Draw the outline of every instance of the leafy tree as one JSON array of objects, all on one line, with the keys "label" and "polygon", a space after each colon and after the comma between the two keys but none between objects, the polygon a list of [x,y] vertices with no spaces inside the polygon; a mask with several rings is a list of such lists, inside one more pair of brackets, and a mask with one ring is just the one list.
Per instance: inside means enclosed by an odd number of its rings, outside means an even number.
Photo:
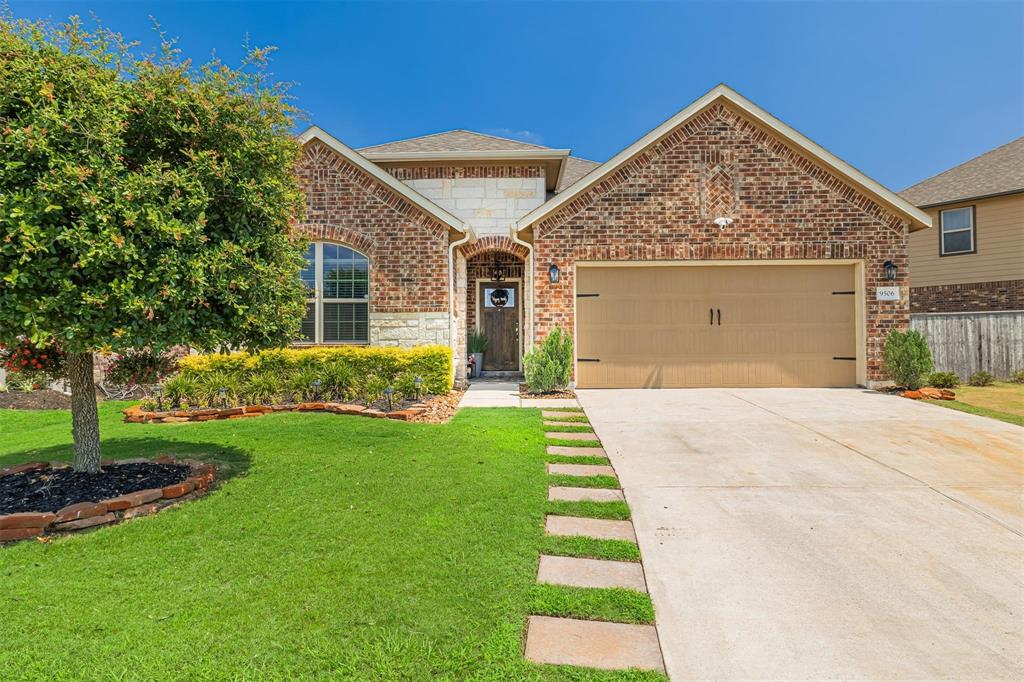
[{"label": "leafy tree", "polygon": [[273,83],[265,71],[269,49],[252,49],[239,69],[214,60],[197,68],[164,39],[158,53],[141,55],[119,35],[103,29],[87,31],[76,16],[58,26],[0,17],[0,343],[57,344],[65,353],[70,386],[76,470],[99,471],[100,447],[92,352],[190,345],[204,350],[280,346],[292,339],[304,311],[306,295],[297,274],[302,265],[303,239],[290,227],[304,205],[301,190],[292,168],[301,150],[290,134],[295,114],[284,85]]}]

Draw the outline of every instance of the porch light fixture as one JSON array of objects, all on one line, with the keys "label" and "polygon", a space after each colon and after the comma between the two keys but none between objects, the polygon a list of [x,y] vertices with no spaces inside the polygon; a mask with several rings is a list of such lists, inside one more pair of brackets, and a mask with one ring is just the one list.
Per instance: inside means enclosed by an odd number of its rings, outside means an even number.
[{"label": "porch light fixture", "polygon": [[548,269],[549,279],[552,284],[558,283],[560,279],[560,272],[559,267],[555,263],[550,264]]},{"label": "porch light fixture", "polygon": [[718,225],[720,229],[724,229],[732,224],[735,221],[731,218],[722,216],[716,218],[713,220],[714,224]]},{"label": "porch light fixture", "polygon": [[883,263],[885,280],[890,281],[894,281],[897,279],[898,269],[894,262],[892,260],[888,260]]},{"label": "porch light fixture", "polygon": [[504,268],[500,260],[497,252],[495,252],[492,263],[491,270],[491,277],[492,281],[504,281],[505,277]]}]

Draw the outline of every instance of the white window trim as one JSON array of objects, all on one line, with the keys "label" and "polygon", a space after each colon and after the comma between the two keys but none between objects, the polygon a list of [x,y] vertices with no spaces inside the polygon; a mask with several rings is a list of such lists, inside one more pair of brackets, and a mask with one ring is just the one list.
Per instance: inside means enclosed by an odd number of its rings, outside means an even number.
[{"label": "white window trim", "polygon": [[[371,299],[369,282],[370,260],[366,254],[348,245],[337,242],[329,242],[319,241],[314,243],[314,271],[315,277],[314,296],[307,299],[307,304],[312,303],[314,307],[314,340],[299,339],[296,343],[300,345],[369,345],[369,320],[367,320],[367,340],[339,341],[325,341],[323,330],[324,304],[333,303],[365,303],[367,307],[368,319]],[[367,275],[368,279],[367,298],[325,298],[324,293],[323,266],[323,244],[331,244],[345,247],[367,259],[368,266]]]},{"label": "white window trim", "polygon": [[[949,255],[959,255],[975,253],[976,249],[975,216],[975,209],[973,205],[971,206],[964,206],[942,210],[939,217],[940,235],[940,254],[944,256]],[[946,235],[959,233],[962,232],[970,232],[970,248],[966,250],[947,251],[945,245],[945,239]],[[945,226],[945,214],[949,212],[966,210],[970,218],[970,223],[967,227],[948,229]]]}]

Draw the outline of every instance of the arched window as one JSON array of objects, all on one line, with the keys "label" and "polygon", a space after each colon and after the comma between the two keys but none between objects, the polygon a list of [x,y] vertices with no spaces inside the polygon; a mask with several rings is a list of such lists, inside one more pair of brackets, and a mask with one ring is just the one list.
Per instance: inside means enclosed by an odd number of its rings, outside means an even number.
[{"label": "arched window", "polygon": [[351,343],[364,344],[369,342],[368,320],[369,278],[369,259],[365,255],[343,245],[325,242],[317,242],[310,245],[306,254],[306,265],[301,272],[301,276],[309,291],[307,313],[302,323],[299,340],[308,343]]}]

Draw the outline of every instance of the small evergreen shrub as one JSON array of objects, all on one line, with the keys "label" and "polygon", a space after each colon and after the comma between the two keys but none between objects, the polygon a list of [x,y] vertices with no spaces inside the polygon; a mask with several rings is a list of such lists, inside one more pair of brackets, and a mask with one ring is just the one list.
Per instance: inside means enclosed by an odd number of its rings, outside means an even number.
[{"label": "small evergreen shrub", "polygon": [[968,384],[971,386],[980,387],[989,386],[993,384],[996,378],[990,373],[986,371],[980,371],[971,375],[968,380]]},{"label": "small evergreen shrub", "polygon": [[526,383],[529,390],[535,393],[543,393],[567,386],[571,378],[573,354],[573,342],[571,336],[559,327],[548,334],[541,346],[530,351],[524,356],[524,370]]},{"label": "small evergreen shrub", "polygon": [[469,332],[467,340],[467,349],[470,354],[486,352],[489,342],[487,335],[483,331],[473,330]]},{"label": "small evergreen shrub", "polygon": [[959,378],[955,373],[949,372],[935,372],[928,376],[927,385],[937,388],[957,388],[961,383]]},{"label": "small evergreen shrub", "polygon": [[1016,370],[1010,378],[1010,382],[1018,384],[1024,384],[1024,370]]},{"label": "small evergreen shrub", "polygon": [[923,336],[917,330],[903,331],[893,330],[888,334],[884,352],[884,368],[887,376],[898,385],[908,389],[915,390],[921,387],[923,378],[929,374],[934,368],[930,351]]}]

